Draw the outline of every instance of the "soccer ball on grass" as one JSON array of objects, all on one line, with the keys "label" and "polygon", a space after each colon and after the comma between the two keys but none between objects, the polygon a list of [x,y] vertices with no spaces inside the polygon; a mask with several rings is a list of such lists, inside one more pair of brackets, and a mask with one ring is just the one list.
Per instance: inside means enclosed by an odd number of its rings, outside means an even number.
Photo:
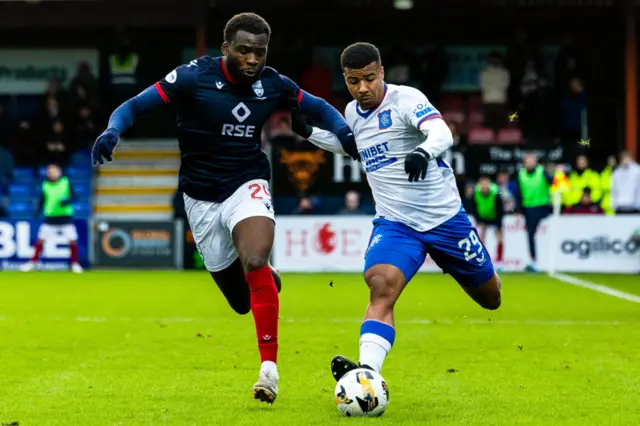
[{"label": "soccer ball on grass", "polygon": [[338,408],[343,415],[349,417],[377,417],[383,414],[387,407],[389,399],[389,391],[385,379],[378,373],[368,369],[359,368],[351,371],[344,375],[338,382],[335,389],[335,399]]}]

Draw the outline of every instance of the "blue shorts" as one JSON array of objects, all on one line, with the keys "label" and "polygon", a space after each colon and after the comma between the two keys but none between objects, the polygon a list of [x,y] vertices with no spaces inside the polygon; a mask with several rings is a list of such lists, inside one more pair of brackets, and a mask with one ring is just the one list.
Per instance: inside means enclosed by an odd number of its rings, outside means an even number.
[{"label": "blue shorts", "polygon": [[486,249],[480,239],[463,208],[457,214],[446,222],[431,230],[424,232],[419,232],[403,224],[380,218],[373,220],[374,227],[365,258],[365,271],[377,264],[391,264],[402,270],[408,283],[423,264],[428,253],[443,272],[450,274],[462,287],[473,287],[481,285],[488,281],[494,275],[494,267]]}]

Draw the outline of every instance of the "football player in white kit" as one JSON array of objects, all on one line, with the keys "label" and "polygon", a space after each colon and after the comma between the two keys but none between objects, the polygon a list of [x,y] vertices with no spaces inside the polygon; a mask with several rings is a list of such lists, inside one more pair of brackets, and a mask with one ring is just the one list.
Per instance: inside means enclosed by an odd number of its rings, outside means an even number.
[{"label": "football player in white kit", "polygon": [[[360,367],[379,371],[395,340],[394,305],[405,287],[423,264],[428,253],[444,272],[450,274],[479,305],[487,309],[496,310],[501,304],[501,283],[488,254],[462,206],[452,169],[440,157],[453,143],[451,132],[438,111],[419,90],[409,87],[386,84],[378,48],[368,43],[357,43],[345,49],[340,59],[347,87],[354,99],[346,108],[345,117],[354,134],[376,205],[376,217],[365,259],[364,278],[370,290],[370,299],[360,331]],[[309,140],[317,146],[335,152],[344,153],[337,137],[330,132],[314,128],[302,132],[311,134]],[[341,356],[332,359],[331,369],[336,380],[359,365]],[[296,129],[307,125],[296,111],[293,118]]]}]

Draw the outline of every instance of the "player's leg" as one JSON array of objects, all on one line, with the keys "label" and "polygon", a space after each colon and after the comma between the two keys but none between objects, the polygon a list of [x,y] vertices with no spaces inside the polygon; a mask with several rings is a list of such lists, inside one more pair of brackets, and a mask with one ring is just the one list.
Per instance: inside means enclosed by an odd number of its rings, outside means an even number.
[{"label": "player's leg", "polygon": [[485,309],[493,310],[498,309],[501,304],[501,284],[500,279],[493,266],[490,256],[465,213],[461,211],[450,220],[424,234],[425,242],[429,248],[429,253],[434,261],[442,268],[444,272],[450,274],[473,300]]},{"label": "player's leg", "polygon": [[47,238],[55,232],[49,224],[43,223],[39,228],[37,237],[36,241],[34,245],[34,252],[32,256],[29,261],[19,267],[22,272],[30,272],[35,270],[37,264],[42,254],[44,247],[44,243]]},{"label": "player's leg", "polygon": [[[365,272],[364,277],[369,289],[370,298],[360,330],[360,351],[359,364],[379,372],[395,340],[394,313],[394,306],[407,284],[424,262],[426,254],[423,246],[415,232],[406,226],[381,219],[376,219],[371,240],[365,258]],[[332,361],[331,367],[334,378],[338,381],[344,374],[359,366],[342,356],[337,356]]]},{"label": "player's leg", "polygon": [[503,232],[502,223],[498,223],[496,227],[496,238],[497,242],[496,257],[496,261],[499,266],[502,266],[503,260],[503,253],[504,249],[503,242]]},{"label": "player's leg", "polygon": [[484,242],[485,241],[486,231],[487,226],[485,222],[479,221],[478,220],[476,227],[477,228],[480,239]]},{"label": "player's leg", "polygon": [[535,272],[537,271],[537,254],[535,237],[537,232],[538,227],[545,215],[542,209],[537,207],[525,208],[523,209],[525,220],[526,230],[528,238],[528,243],[531,262],[526,268],[528,271]]},{"label": "player's leg", "polygon": [[[238,258],[228,267],[219,271],[210,273],[217,285],[231,307],[236,313],[244,315],[250,312],[250,293],[249,286],[246,280],[243,265],[239,258]],[[274,281],[279,293],[281,289],[281,280],[279,274],[275,269],[271,268]]]},{"label": "player's leg", "polygon": [[234,247],[230,232],[222,219],[222,204],[196,200],[184,194],[185,209],[194,240],[197,248],[207,269],[234,311],[240,314],[247,314],[250,310],[250,298],[248,285],[246,282],[244,270]]},{"label": "player's leg", "polygon": [[276,399],[278,388],[278,374],[277,369],[279,298],[278,291],[269,262],[269,259],[273,245],[275,229],[274,215],[267,182],[263,180],[256,180],[247,183],[241,187],[225,202],[222,212],[227,229],[231,232],[233,242],[243,269],[250,292],[250,307],[254,317],[259,350],[262,363],[258,382],[253,386],[254,398],[271,403]]},{"label": "player's leg", "polygon": [[62,234],[69,241],[70,257],[70,262],[71,270],[75,273],[83,273],[83,269],[79,261],[79,251],[77,242],[78,238],[77,230],[74,224],[72,223],[65,225],[61,225],[60,230]]}]

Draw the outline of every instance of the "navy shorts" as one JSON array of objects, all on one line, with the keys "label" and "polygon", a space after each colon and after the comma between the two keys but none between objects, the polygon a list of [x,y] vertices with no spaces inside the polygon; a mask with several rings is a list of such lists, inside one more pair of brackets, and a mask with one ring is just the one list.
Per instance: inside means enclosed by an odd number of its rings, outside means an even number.
[{"label": "navy shorts", "polygon": [[488,281],[494,274],[494,268],[488,253],[479,238],[465,211],[461,209],[457,214],[446,222],[431,230],[424,232],[419,232],[403,224],[380,218],[373,220],[374,227],[367,251],[365,255],[365,271],[377,264],[390,264],[395,266],[403,272],[408,283],[423,264],[428,253],[443,272],[450,274],[462,287],[473,287],[481,285]]}]

